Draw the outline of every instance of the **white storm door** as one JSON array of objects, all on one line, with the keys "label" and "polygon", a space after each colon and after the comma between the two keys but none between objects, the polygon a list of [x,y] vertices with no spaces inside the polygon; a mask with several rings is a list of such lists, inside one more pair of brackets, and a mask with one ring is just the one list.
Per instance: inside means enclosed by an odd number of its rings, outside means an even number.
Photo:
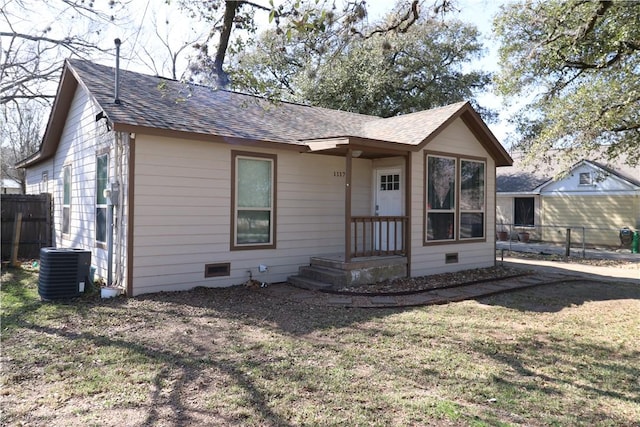
[{"label": "white storm door", "polygon": [[[401,169],[377,169],[375,173],[376,177],[375,212],[375,216],[385,217],[386,216],[402,216],[404,211],[403,196],[404,183]],[[392,251],[402,247],[403,232],[401,223],[388,222],[384,221],[376,225],[374,229],[375,249],[382,251]]]}]

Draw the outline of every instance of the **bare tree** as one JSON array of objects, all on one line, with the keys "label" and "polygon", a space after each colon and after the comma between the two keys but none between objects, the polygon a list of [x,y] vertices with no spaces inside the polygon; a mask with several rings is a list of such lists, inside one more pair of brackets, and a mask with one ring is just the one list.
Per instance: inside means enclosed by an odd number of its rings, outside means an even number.
[{"label": "bare tree", "polygon": [[41,128],[43,113],[43,107],[36,103],[21,102],[15,101],[1,105],[2,113],[0,127],[0,139],[8,143],[1,145],[1,178],[10,178],[20,183],[23,194],[25,191],[25,170],[14,168],[16,163],[37,151],[41,138]]},{"label": "bare tree", "polygon": [[[45,2],[30,0],[2,0],[0,11],[0,50],[1,54],[0,67],[0,104],[6,104],[14,101],[35,100],[48,104],[54,95],[55,83],[59,77],[64,58],[73,56],[87,59],[98,52],[106,52],[97,45],[102,24],[110,22],[115,19],[113,15],[100,12],[93,8],[93,2],[86,2],[82,0],[56,0]],[[114,13],[120,10],[121,3],[115,0],[105,1]],[[50,17],[47,21],[33,22],[27,17],[42,16]]]},{"label": "bare tree", "polygon": [[[183,77],[184,72],[178,72],[180,67],[178,63],[182,56],[187,54],[186,50],[193,47],[205,39],[204,34],[194,32],[191,34],[181,34],[184,38],[176,42],[175,31],[172,20],[168,17],[164,19],[164,22],[159,22],[158,14],[154,14],[151,19],[151,26],[154,34],[150,44],[141,44],[142,53],[137,53],[136,55],[140,61],[157,75],[162,76],[170,75],[172,79],[177,80]],[[156,43],[160,44],[159,49]]]}]

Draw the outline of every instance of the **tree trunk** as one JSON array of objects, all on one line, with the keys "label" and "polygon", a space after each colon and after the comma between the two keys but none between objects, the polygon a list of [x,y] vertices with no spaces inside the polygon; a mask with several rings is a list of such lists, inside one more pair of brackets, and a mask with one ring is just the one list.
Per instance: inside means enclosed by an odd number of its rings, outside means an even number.
[{"label": "tree trunk", "polygon": [[241,2],[237,1],[225,1],[225,11],[223,21],[223,25],[218,46],[218,47],[214,61],[214,72],[217,81],[217,85],[224,88],[228,85],[229,81],[228,75],[223,70],[223,64],[229,42],[234,20],[239,6]]}]

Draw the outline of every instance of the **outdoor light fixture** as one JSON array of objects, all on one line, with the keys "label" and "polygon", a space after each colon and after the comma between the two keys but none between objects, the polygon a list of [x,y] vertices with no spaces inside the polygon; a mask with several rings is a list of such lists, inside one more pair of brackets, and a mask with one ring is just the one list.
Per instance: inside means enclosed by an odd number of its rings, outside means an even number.
[{"label": "outdoor light fixture", "polygon": [[97,122],[100,120],[104,119],[107,130],[107,131],[111,131],[111,125],[108,118],[104,112],[105,111],[102,111],[97,114],[96,113],[95,121]]},{"label": "outdoor light fixture", "polygon": [[363,151],[361,150],[356,150],[352,151],[352,157],[356,158],[360,157],[363,153]]}]

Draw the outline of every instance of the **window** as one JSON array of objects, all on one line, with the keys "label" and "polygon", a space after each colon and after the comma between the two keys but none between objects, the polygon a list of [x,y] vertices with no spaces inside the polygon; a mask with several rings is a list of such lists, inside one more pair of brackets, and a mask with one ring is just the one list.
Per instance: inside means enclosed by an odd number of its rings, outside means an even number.
[{"label": "window", "polygon": [[426,189],[425,242],[429,243],[473,239],[481,239],[485,237],[486,164],[484,160],[463,159],[455,156],[432,154],[427,153],[426,158]]},{"label": "window", "polygon": [[593,183],[592,174],[589,172],[584,172],[579,174],[579,185],[592,185]]},{"label": "window", "polygon": [[44,171],[43,173],[42,171],[42,178],[41,183],[42,181],[42,186],[41,193],[48,193],[48,171]]},{"label": "window", "polygon": [[233,161],[232,180],[233,213],[232,230],[232,249],[275,248],[275,187],[276,157],[271,155],[249,153],[232,152]]},{"label": "window", "polygon": [[400,190],[400,176],[397,174],[392,174],[388,175],[380,175],[380,191],[385,191]]},{"label": "window", "polygon": [[525,198],[514,198],[514,224],[522,226],[534,226],[534,197],[527,197]]},{"label": "window", "polygon": [[103,191],[107,189],[108,177],[108,154],[102,154],[97,156],[96,163],[96,207],[95,230],[95,238],[97,245],[106,244],[107,238],[107,201]]},{"label": "window", "polygon": [[62,215],[62,234],[69,234],[70,230],[71,210],[71,188],[72,184],[71,177],[71,167],[72,166],[68,165],[63,167],[63,192]]},{"label": "window", "polygon": [[480,238],[484,237],[484,218],[485,196],[485,166],[484,162],[468,160],[463,160],[460,161],[460,230],[460,239],[476,238]]},{"label": "window", "polygon": [[455,239],[456,183],[456,158],[434,156],[428,155],[427,160],[427,241],[434,241],[451,240]]}]

